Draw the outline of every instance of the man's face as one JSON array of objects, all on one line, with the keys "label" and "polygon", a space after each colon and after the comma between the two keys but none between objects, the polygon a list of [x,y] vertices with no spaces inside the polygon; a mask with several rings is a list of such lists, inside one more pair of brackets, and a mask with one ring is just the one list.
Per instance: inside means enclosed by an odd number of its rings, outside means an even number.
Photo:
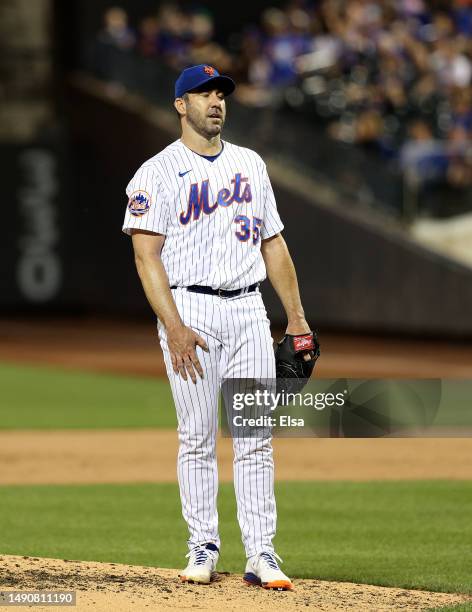
[{"label": "man's face", "polygon": [[225,120],[226,114],[225,97],[223,91],[213,88],[207,87],[188,93],[185,99],[187,121],[195,131],[206,138],[210,138],[216,136],[221,133]]}]

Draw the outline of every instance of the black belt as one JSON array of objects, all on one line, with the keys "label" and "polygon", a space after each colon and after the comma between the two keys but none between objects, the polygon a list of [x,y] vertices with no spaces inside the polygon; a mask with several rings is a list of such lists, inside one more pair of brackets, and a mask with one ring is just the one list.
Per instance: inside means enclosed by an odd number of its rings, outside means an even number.
[{"label": "black belt", "polygon": [[[208,294],[213,295],[217,295],[220,297],[233,297],[239,295],[244,294],[255,291],[258,287],[260,283],[256,283],[248,287],[241,289],[232,290],[218,289],[213,289],[212,287],[208,286],[195,285],[184,287],[187,291],[198,293]],[[174,289],[179,288],[176,286],[172,286],[169,288]]]}]

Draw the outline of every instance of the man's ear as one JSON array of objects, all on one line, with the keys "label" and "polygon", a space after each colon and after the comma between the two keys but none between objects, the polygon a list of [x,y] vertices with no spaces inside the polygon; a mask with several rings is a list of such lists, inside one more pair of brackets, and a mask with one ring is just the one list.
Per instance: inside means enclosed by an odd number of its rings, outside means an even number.
[{"label": "man's ear", "polygon": [[176,98],[174,102],[174,106],[179,116],[185,115],[186,113],[186,104],[184,99],[180,97]]}]

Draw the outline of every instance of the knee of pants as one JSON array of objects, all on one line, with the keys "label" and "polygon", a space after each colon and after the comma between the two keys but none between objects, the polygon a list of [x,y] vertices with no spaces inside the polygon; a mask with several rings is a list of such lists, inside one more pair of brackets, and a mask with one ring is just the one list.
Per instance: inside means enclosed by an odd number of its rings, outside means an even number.
[{"label": "knee of pants", "polygon": [[246,438],[242,439],[234,438],[233,443],[234,458],[235,462],[254,459],[255,457],[271,459],[273,452],[271,438]]},{"label": "knee of pants", "polygon": [[179,431],[179,456],[181,457],[186,454],[190,454],[194,456],[205,457],[214,454],[216,446],[216,437],[214,433],[209,431],[207,432],[194,432],[190,435],[186,432]]}]

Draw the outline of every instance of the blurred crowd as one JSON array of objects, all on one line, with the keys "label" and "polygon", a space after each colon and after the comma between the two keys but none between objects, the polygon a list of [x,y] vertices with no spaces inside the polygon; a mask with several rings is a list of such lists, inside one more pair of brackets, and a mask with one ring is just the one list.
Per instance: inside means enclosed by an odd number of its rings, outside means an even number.
[{"label": "blurred crowd", "polygon": [[460,189],[472,187],[472,0],[290,0],[283,8],[268,8],[262,14],[259,22],[232,34],[224,41],[216,41],[214,17],[206,10],[184,9],[177,4],[162,4],[154,14],[143,17],[135,29],[130,26],[126,12],[118,7],[107,9],[96,43],[102,49],[111,47],[149,59],[158,58],[178,70],[190,64],[209,63],[230,74],[238,81],[237,96],[246,105],[279,107],[288,106],[326,126],[327,133],[334,139],[360,147],[400,166],[411,185],[432,185],[441,181]]}]

